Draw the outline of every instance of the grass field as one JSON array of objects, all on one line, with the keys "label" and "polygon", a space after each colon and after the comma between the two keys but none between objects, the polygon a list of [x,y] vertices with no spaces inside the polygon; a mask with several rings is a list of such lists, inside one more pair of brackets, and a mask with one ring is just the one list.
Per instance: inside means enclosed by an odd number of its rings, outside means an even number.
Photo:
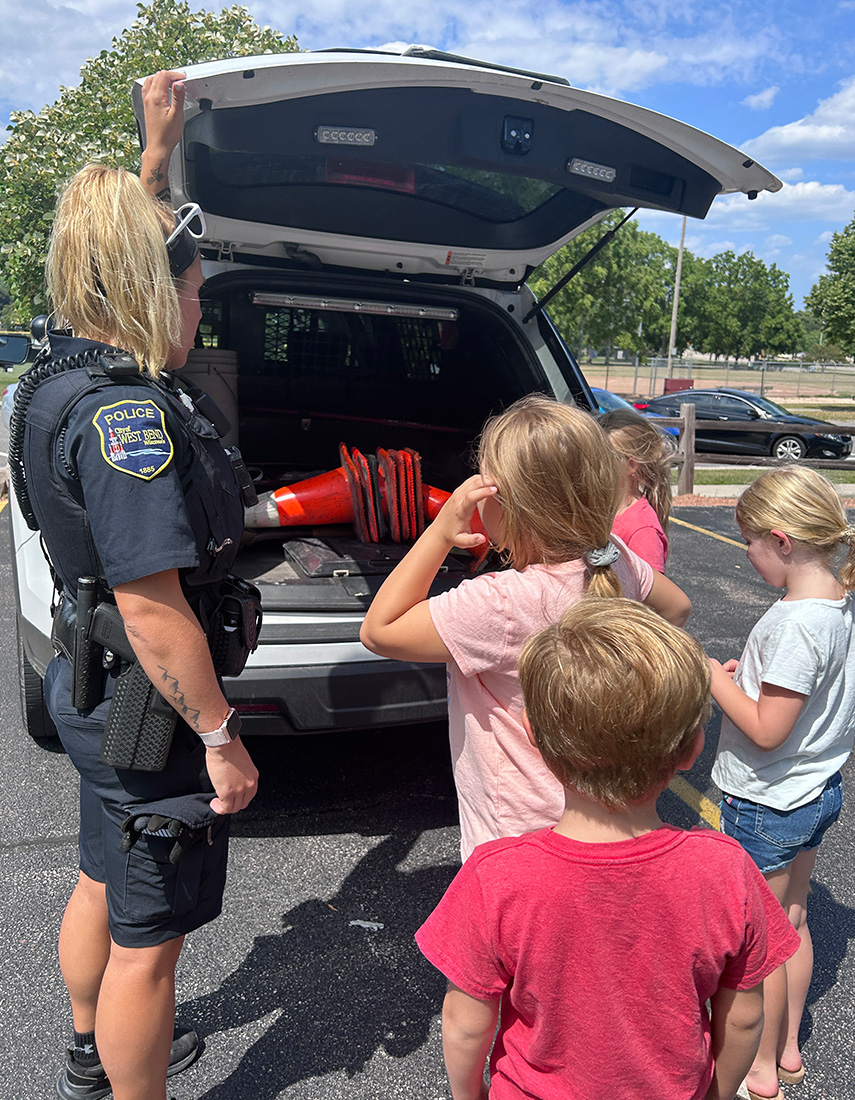
[{"label": "grass field", "polygon": [[[675,365],[671,376],[676,380],[686,379],[696,388],[726,386],[758,394],[762,391],[770,399],[788,407],[796,403],[835,407],[855,403],[855,366],[848,364],[814,370],[803,369],[796,365],[780,370],[763,371],[743,365],[738,368],[721,364],[710,364],[700,361],[689,366]],[[645,398],[663,395],[667,372],[665,368],[642,365],[636,368],[628,362],[618,362],[607,365],[596,359],[593,363],[583,362],[581,367],[590,385],[607,389],[628,399]]]},{"label": "grass field", "polygon": [[[694,485],[722,485],[735,484],[744,485],[750,483],[766,471],[760,468],[749,468],[743,466],[712,469],[695,469]],[[852,471],[835,469],[819,471],[830,481],[837,484],[850,484],[855,486],[855,462]],[[672,474],[672,483],[676,485],[677,477],[676,468]]]}]

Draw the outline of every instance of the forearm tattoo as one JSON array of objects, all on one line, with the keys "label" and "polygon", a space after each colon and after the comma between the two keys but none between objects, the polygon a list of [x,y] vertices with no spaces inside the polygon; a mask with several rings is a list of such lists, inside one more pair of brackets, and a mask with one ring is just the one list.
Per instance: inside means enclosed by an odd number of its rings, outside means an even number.
[{"label": "forearm tattoo", "polygon": [[195,731],[199,733],[199,719],[200,711],[188,706],[183,692],[180,687],[178,678],[172,674],[163,666],[158,665],[161,675],[160,679],[162,686],[161,693],[180,715]]},{"label": "forearm tattoo", "polygon": [[[163,168],[163,162],[159,161],[157,165],[151,169],[146,179],[146,186],[150,187],[163,181],[167,178]],[[156,192],[156,197],[161,200],[167,202],[171,201],[171,192],[168,184],[160,190]]]}]

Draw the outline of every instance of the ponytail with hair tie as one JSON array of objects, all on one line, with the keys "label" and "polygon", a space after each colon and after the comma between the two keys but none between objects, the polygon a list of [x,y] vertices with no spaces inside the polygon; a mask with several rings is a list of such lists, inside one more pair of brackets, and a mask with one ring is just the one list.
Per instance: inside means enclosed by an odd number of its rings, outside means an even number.
[{"label": "ponytail with hair tie", "polygon": [[611,565],[620,558],[620,552],[617,546],[611,542],[607,542],[605,546],[593,549],[583,555],[585,562],[592,568],[604,568]]},{"label": "ponytail with hair tie", "polygon": [[604,546],[591,549],[582,555],[582,559],[586,564],[590,579],[586,587],[590,594],[601,597],[618,597],[622,595],[620,580],[611,567],[614,563],[620,559],[621,551],[615,543],[608,541]]}]

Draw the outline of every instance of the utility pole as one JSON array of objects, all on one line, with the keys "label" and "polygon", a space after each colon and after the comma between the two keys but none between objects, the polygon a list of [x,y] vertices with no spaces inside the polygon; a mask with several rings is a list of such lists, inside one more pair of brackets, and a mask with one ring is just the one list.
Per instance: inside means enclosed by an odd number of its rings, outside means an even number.
[{"label": "utility pole", "polygon": [[668,377],[673,377],[672,359],[676,337],[676,330],[679,300],[686,224],[686,215],[682,220],[682,225],[676,270],[669,340],[667,367]]}]

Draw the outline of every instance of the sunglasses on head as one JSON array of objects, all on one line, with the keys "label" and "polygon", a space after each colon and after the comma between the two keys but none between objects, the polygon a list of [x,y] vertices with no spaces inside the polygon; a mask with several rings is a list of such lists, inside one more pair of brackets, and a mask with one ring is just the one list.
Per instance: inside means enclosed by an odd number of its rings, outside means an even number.
[{"label": "sunglasses on head", "polygon": [[175,228],[166,240],[167,247],[172,243],[186,230],[194,239],[198,240],[204,237],[206,233],[206,224],[204,215],[198,203],[188,202],[173,212],[178,220]]}]

